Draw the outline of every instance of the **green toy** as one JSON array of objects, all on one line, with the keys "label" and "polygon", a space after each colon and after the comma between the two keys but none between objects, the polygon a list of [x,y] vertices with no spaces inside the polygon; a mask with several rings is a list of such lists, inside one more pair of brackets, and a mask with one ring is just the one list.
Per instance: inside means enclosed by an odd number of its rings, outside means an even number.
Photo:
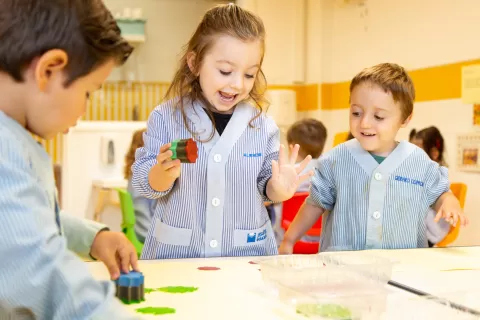
[{"label": "green toy", "polygon": [[139,241],[136,235],[134,228],[136,222],[134,209],[133,202],[131,195],[125,190],[118,188],[116,190],[118,193],[121,207],[122,215],[122,231],[126,236],[130,240],[134,246],[137,252],[138,257],[140,257],[144,244]]}]

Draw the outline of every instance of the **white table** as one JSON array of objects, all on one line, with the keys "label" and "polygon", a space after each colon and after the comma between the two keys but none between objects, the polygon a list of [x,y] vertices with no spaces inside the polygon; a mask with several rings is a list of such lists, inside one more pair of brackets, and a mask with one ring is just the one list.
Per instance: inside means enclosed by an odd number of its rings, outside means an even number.
[{"label": "white table", "polygon": [[[192,293],[176,294],[157,292],[146,294],[146,301],[141,304],[127,306],[133,310],[144,306],[170,307],[176,309],[176,313],[162,316],[161,319],[276,319],[307,319],[295,313],[294,307],[282,303],[271,289],[264,284],[258,265],[248,263],[257,258],[239,258],[197,259],[150,261],[141,261],[140,266],[145,276],[145,288],[154,288],[172,286],[198,287],[198,291]],[[465,272],[477,272],[475,271],[442,271],[442,270],[471,267],[477,258],[475,255],[480,249],[472,248],[454,249],[426,249],[375,251],[371,253],[395,258],[398,262],[393,271],[392,279],[431,293],[450,291],[463,291],[472,289],[467,276],[461,276]],[[384,302],[387,315],[380,319],[471,319],[468,314],[460,314],[437,303],[426,301],[412,294],[388,286],[389,295]],[[108,272],[101,263],[88,263],[96,278],[108,280]],[[219,271],[199,271],[197,268],[202,266],[211,266],[220,267]],[[366,254],[363,252],[345,252],[341,254],[358,255]],[[145,316],[146,319],[159,319],[158,316]],[[457,257],[457,262],[451,262],[448,258]],[[439,277],[449,282],[445,285]],[[408,313],[401,316],[400,310]],[[464,304],[464,300],[455,302]]]}]

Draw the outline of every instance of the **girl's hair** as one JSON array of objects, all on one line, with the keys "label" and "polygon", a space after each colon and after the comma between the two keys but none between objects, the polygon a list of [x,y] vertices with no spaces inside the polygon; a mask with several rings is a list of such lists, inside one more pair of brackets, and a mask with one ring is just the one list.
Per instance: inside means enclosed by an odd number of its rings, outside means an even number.
[{"label": "girl's hair", "polygon": [[127,153],[125,157],[124,177],[125,179],[129,179],[132,175],[132,173],[131,168],[135,160],[135,156],[136,150],[144,145],[143,137],[143,133],[147,130],[146,129],[142,129],[134,132],[131,143],[130,148]]},{"label": "girl's hair", "polygon": [[[176,72],[172,82],[165,95],[165,100],[179,98],[175,106],[181,110],[184,122],[189,132],[194,136],[197,134],[189,126],[184,108],[184,97],[191,101],[200,101],[206,106],[210,105],[202,95],[202,91],[197,73],[207,52],[209,51],[217,37],[223,35],[227,35],[246,42],[259,40],[263,48],[263,52],[265,51],[265,29],[262,21],[259,17],[235,4],[227,4],[225,5],[218,5],[207,11],[192,37],[184,48],[179,68]],[[250,124],[252,127],[252,121],[258,117],[264,109],[268,107],[268,103],[264,96],[266,89],[266,79],[263,72],[260,67],[252,89],[249,94],[249,99],[259,111],[257,115],[251,120]],[[187,59],[190,53],[195,53],[193,72],[190,70]],[[214,120],[211,111],[207,109],[207,112],[214,126]],[[215,131],[212,129],[212,133],[208,140],[212,139]],[[260,64],[261,65],[263,61],[263,55]]]},{"label": "girl's hair", "polygon": [[430,157],[430,153],[433,148],[437,148],[439,155],[436,161],[441,164],[445,164],[445,161],[443,155],[445,148],[444,141],[443,137],[440,132],[435,126],[431,126],[421,130],[417,132],[415,129],[411,129],[409,136],[409,140],[416,139],[420,139],[423,143],[423,149]]}]

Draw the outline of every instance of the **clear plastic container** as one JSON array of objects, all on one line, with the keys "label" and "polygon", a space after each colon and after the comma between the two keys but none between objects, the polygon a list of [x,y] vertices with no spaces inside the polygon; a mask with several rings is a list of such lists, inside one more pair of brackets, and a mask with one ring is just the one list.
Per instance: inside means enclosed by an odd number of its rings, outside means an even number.
[{"label": "clear plastic container", "polygon": [[365,287],[374,288],[383,287],[391,279],[392,269],[395,262],[388,259],[368,254],[358,255],[347,255],[339,254],[305,255],[291,255],[277,256],[259,261],[264,281],[273,284],[280,284],[294,289],[299,288],[307,289],[310,287],[320,289],[324,292],[331,288],[337,292],[342,291],[350,292],[357,287],[365,292]]},{"label": "clear plastic container", "polygon": [[395,261],[365,253],[361,255],[336,253],[316,255],[294,255],[270,257],[257,261],[260,265],[263,279],[272,298],[278,299],[293,312],[303,315],[306,319],[331,320],[390,320],[405,319],[409,320],[440,319],[458,319],[463,320],[480,319],[477,315],[473,314],[467,310],[460,310],[455,303],[475,309],[480,303],[480,292],[451,293],[434,297],[421,297],[393,287],[387,284],[390,279]]},{"label": "clear plastic container", "polygon": [[342,320],[361,319],[378,316],[385,311],[386,299],[388,294],[387,283],[390,279],[394,262],[388,259],[368,254],[357,255],[353,254],[331,253],[333,254],[309,255],[295,255],[277,256],[259,261],[264,282],[276,290],[277,297],[284,303],[292,306],[299,313],[314,319],[331,319]]},{"label": "clear plastic container", "polygon": [[306,319],[315,320],[417,320],[433,319],[436,320],[444,319],[469,320],[480,319],[478,315],[473,314],[467,310],[459,310],[458,306],[446,299],[435,297],[426,297],[418,296],[405,292],[399,292],[387,287],[375,292],[371,292],[361,295],[355,295],[339,294],[335,296],[323,296],[313,292],[300,292],[287,288],[277,287],[279,296],[285,307],[286,304],[290,312],[295,312]]}]

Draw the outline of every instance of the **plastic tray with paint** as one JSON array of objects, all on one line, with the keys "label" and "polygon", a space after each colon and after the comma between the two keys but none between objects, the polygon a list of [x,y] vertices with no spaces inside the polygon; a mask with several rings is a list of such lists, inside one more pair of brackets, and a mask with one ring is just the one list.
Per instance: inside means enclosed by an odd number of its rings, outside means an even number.
[{"label": "plastic tray with paint", "polygon": [[385,258],[369,254],[357,255],[351,255],[339,253],[331,254],[309,255],[292,255],[278,256],[258,261],[261,267],[262,275],[264,281],[275,285],[278,284],[292,288],[301,288],[308,290],[321,288],[323,292],[329,292],[331,288],[335,293],[341,292],[350,293],[353,291],[374,291],[385,286],[391,277],[393,266],[395,262]]},{"label": "plastic tray with paint", "polygon": [[345,296],[330,300],[306,294],[290,292],[290,298],[294,298],[289,301],[296,313],[305,316],[306,319],[325,320],[406,320],[445,319],[468,320],[479,319],[478,315],[468,310],[463,309],[451,301],[435,297],[424,297],[403,293],[393,292],[388,290],[374,294],[369,294],[362,296]]},{"label": "plastic tray with paint", "polygon": [[332,253],[334,254],[308,255],[299,255],[277,256],[259,261],[264,281],[275,293],[282,302],[295,308],[296,312],[314,319],[334,319],[338,320],[357,319],[363,319],[367,316],[373,316],[383,313],[385,306],[385,300],[388,293],[387,283],[390,279],[394,262],[387,259],[371,255],[349,255]]}]

